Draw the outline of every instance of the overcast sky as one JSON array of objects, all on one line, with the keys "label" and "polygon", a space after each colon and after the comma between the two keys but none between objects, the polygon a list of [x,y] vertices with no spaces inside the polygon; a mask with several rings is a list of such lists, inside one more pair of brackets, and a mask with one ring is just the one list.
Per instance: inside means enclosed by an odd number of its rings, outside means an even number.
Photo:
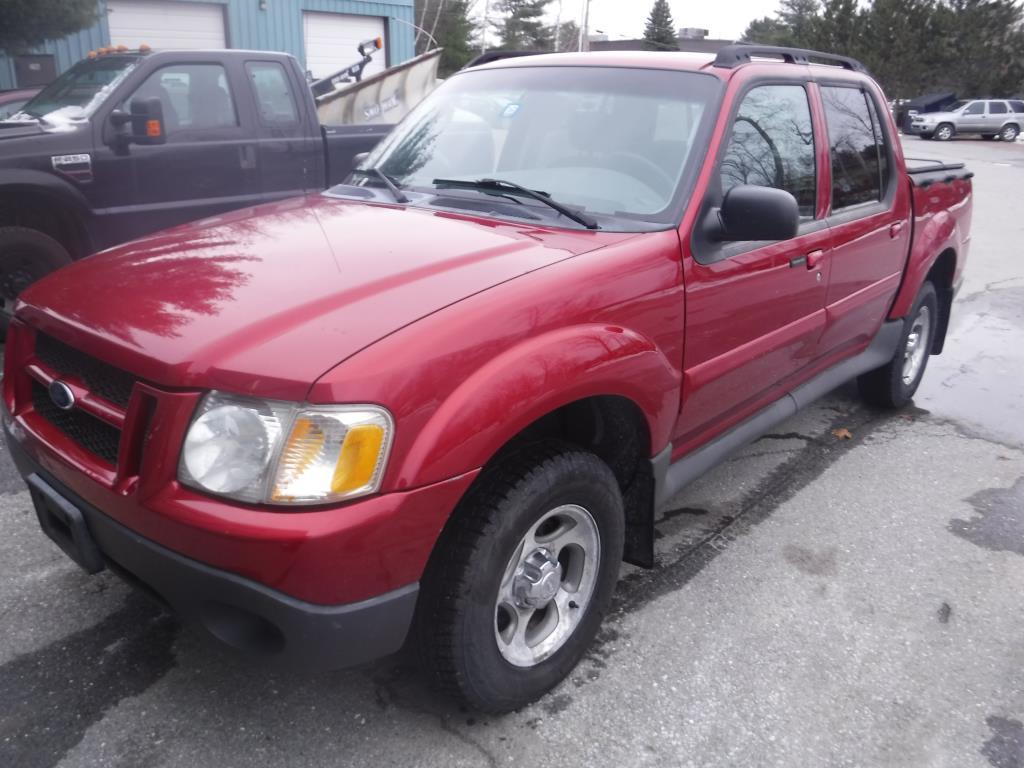
[{"label": "overcast sky", "polygon": [[[734,39],[739,37],[752,19],[773,14],[778,5],[778,0],[668,0],[676,27],[695,27],[708,29],[712,38]],[[591,0],[590,11],[590,28],[593,34],[600,30],[608,34],[611,39],[619,39],[640,37],[653,0]],[[561,0],[563,19],[572,19],[581,24],[585,0]],[[552,0],[549,7],[549,18],[554,22],[560,0]],[[476,0],[477,11],[482,13],[484,0]],[[497,4],[495,0],[491,0],[492,7]]]}]

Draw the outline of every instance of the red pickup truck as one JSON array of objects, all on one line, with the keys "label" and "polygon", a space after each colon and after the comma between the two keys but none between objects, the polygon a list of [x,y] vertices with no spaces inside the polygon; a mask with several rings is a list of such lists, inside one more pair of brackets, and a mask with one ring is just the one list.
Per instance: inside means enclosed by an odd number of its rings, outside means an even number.
[{"label": "red pickup truck", "polygon": [[807,51],[734,46],[712,56],[675,53],[562,54],[501,60],[457,74],[418,106],[366,159],[348,183],[311,196],[236,212],[159,233],[70,265],[24,292],[8,336],[3,387],[5,433],[47,534],[89,572],[110,567],[238,650],[302,667],[333,668],[392,653],[410,637],[439,685],[480,711],[507,711],[541,696],[568,674],[593,640],[616,584],[620,561],[652,565],[654,511],[696,475],[840,383],[855,377],[869,402],[899,408],[914,394],[930,355],[941,351],[970,240],[971,175],[960,166],[920,163],[908,169],[881,91],[856,61]]}]

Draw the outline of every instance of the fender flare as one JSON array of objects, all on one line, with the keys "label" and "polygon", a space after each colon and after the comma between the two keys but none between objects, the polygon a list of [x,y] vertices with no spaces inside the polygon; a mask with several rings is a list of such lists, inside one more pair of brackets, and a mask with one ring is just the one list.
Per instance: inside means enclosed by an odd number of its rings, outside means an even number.
[{"label": "fender flare", "polygon": [[957,218],[948,211],[941,211],[926,222],[924,226],[914,231],[914,244],[908,258],[902,282],[889,313],[888,319],[901,319],[909,312],[918,293],[925,279],[942,253],[951,250],[962,259],[962,236]]},{"label": "fender flare", "polygon": [[95,236],[93,229],[93,215],[91,207],[83,194],[70,183],[52,174],[32,169],[5,169],[0,174],[0,195],[26,189],[52,198],[56,205],[69,210],[80,234],[85,240],[83,253],[88,254],[94,250]]},{"label": "fender flare", "polygon": [[682,373],[649,338],[619,326],[592,323],[572,326],[543,333],[499,354],[464,379],[437,408],[417,436],[397,470],[394,483],[398,488],[422,485],[452,477],[485,465],[505,444],[538,419],[570,403],[594,396],[620,396],[636,404],[646,420],[650,437],[649,455],[653,455],[667,444],[678,410]]}]

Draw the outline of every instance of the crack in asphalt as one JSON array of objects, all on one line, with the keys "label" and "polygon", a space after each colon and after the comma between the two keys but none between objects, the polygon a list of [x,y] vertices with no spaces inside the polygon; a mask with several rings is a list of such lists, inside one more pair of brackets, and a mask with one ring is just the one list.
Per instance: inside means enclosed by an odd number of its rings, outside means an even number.
[{"label": "crack in asphalt", "polygon": [[4,703],[5,713],[0,722],[0,764],[25,768],[52,768],[84,737],[87,730],[123,699],[140,694],[163,677],[175,664],[172,648],[179,624],[139,593],[129,593],[123,606],[93,626],[65,637],[36,651],[19,656],[0,667],[0,700]]}]

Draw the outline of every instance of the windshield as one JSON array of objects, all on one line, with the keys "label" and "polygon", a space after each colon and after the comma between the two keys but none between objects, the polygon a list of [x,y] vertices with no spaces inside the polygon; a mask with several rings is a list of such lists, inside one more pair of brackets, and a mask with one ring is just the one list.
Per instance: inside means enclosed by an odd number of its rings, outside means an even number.
[{"label": "windshield", "polygon": [[960,110],[962,107],[966,106],[969,102],[965,100],[959,100],[946,107],[946,111],[952,112]]},{"label": "windshield", "polygon": [[128,74],[138,61],[138,57],[118,56],[107,58],[89,59],[80,62],[60,76],[22,107],[21,112],[15,117],[42,118],[49,121],[87,118],[102,102],[110,91]]},{"label": "windshield", "polygon": [[[631,230],[630,219],[662,224],[671,223],[671,209],[692,153],[697,136],[719,87],[717,79],[696,73],[660,70],[592,67],[519,67],[466,72],[454,77],[426,98],[369,156],[362,167],[377,168],[409,192],[434,191],[434,179],[462,180],[497,179],[543,192],[561,204],[595,215],[620,218],[618,223],[601,222],[602,228]],[[558,216],[523,198],[531,213]]]}]

